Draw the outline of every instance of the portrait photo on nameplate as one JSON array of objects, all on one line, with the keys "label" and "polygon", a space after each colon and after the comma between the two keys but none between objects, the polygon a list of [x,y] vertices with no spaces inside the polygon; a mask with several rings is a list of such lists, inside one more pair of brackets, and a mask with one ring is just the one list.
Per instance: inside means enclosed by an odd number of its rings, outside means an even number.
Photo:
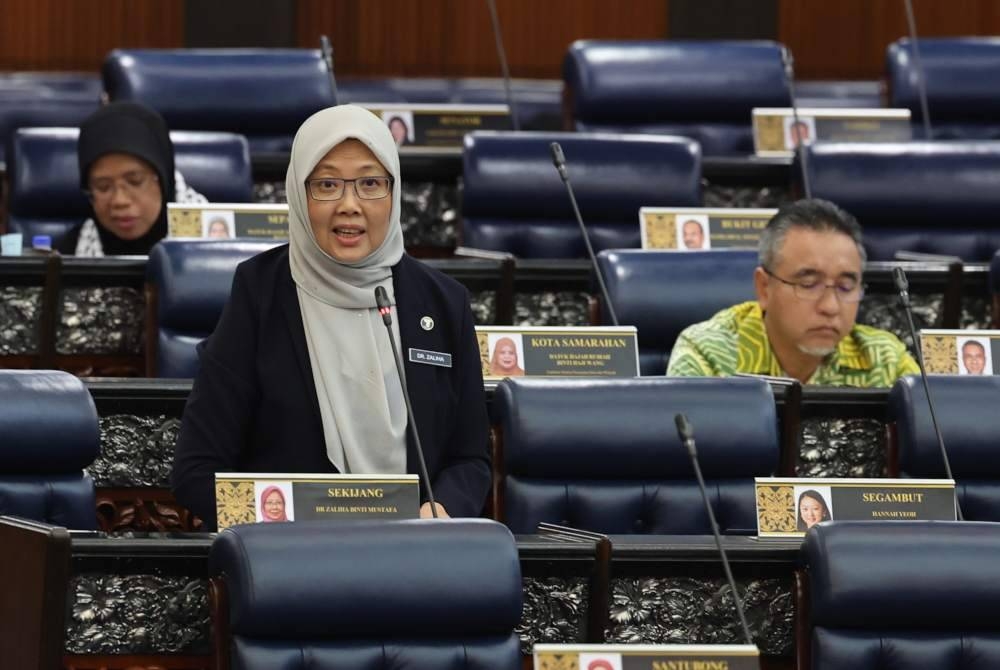
[{"label": "portrait photo on nameplate", "polygon": [[365,103],[355,103],[366,108],[381,118],[389,128],[402,156],[415,149],[461,149],[466,132],[484,130],[512,130],[512,125],[508,105],[478,104],[403,104]]},{"label": "portrait photo on nameplate", "polygon": [[798,108],[796,115],[791,108],[755,108],[752,112],[752,122],[755,154],[760,157],[791,157],[799,143],[805,145],[817,142],[856,142],[860,143],[907,142],[912,139],[911,115],[909,109],[885,108]]},{"label": "portrait photo on nameplate", "polygon": [[945,374],[979,376],[1000,374],[1000,330],[974,330],[922,329],[919,334],[921,351],[928,374]]},{"label": "portrait photo on nameplate", "polygon": [[646,644],[558,644],[538,643],[533,646],[533,670],[759,670],[759,649],[752,645],[718,644],[702,645]]},{"label": "portrait photo on nameplate", "polygon": [[185,204],[168,203],[168,238],[223,240],[237,238],[284,241],[288,239],[288,204],[218,203]]},{"label": "portrait photo on nameplate", "polygon": [[219,531],[236,524],[323,520],[328,521],[363,519],[411,519],[419,517],[419,483],[417,475],[372,475],[257,473],[215,473],[216,505]]},{"label": "portrait photo on nameplate", "polygon": [[711,249],[756,249],[761,235],[768,222],[776,214],[777,209],[751,208],[684,208],[642,207],[639,212],[639,218],[642,248],[649,250],[688,251],[699,251]]},{"label": "portrait photo on nameplate", "polygon": [[566,377],[634,377],[639,375],[637,331],[633,326],[611,327],[546,327],[476,326],[476,330],[484,379],[488,381],[521,376]]},{"label": "portrait photo on nameplate", "polygon": [[759,537],[802,537],[812,526],[825,521],[863,521],[956,520],[955,493],[955,481],[949,479],[815,478],[755,478],[756,511]]}]

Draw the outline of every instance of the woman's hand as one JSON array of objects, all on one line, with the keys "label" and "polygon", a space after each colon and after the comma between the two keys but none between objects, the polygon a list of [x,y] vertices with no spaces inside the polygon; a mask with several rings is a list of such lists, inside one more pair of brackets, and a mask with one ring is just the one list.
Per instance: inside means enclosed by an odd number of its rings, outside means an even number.
[{"label": "woman's hand", "polygon": [[[420,519],[433,518],[431,507],[429,502],[426,502],[421,505],[419,512]],[[439,503],[435,503],[437,512],[439,518],[450,518],[450,517],[445,508]]]}]

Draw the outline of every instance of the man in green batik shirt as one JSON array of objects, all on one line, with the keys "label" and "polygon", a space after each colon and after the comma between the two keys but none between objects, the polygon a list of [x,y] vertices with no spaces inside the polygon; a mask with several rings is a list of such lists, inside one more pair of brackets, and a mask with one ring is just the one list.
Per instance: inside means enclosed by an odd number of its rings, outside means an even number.
[{"label": "man in green batik shirt", "polygon": [[865,259],[860,226],[852,216],[828,201],[808,198],[782,207],[766,226],[759,243],[759,264],[753,277],[757,299],[722,310],[707,321],[688,327],[680,335],[672,351],[667,372],[668,376],[727,376],[744,373],[795,378],[803,383],[833,386],[868,387],[890,387],[900,376],[920,373],[916,363],[899,339],[886,331],[855,324],[859,301],[863,296],[862,271]]}]

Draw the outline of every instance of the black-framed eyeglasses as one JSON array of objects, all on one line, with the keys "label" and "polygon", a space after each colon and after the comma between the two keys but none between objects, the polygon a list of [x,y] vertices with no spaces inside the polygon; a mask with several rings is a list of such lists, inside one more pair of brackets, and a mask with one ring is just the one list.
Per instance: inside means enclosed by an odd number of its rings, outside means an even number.
[{"label": "black-framed eyeglasses", "polygon": [[827,283],[818,279],[808,279],[797,282],[781,278],[765,267],[763,269],[766,274],[784,284],[791,286],[796,297],[803,300],[817,301],[823,297],[828,289],[833,289],[836,297],[841,303],[857,303],[864,297],[865,285],[860,282],[849,280],[839,282]]},{"label": "black-framed eyeglasses", "polygon": [[112,197],[119,186],[131,198],[141,192],[150,184],[158,182],[159,178],[155,173],[145,170],[135,170],[124,174],[118,179],[107,177],[99,178],[91,182],[83,192],[91,201],[103,201]]},{"label": "black-framed eyeglasses", "polygon": [[351,183],[358,198],[365,200],[374,200],[384,198],[390,194],[394,178],[387,176],[367,176],[353,179],[329,178],[321,178],[306,180],[306,186],[310,196],[316,201],[333,201],[341,199],[344,195],[347,183]]}]

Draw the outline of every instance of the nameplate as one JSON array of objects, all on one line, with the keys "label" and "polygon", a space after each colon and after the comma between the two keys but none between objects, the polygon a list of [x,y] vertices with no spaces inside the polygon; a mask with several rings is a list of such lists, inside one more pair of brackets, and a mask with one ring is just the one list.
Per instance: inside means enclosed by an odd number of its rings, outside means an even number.
[{"label": "nameplate", "polygon": [[815,141],[876,143],[881,142],[908,142],[913,138],[909,109],[799,108],[797,122],[791,108],[755,108],[752,113],[753,136],[756,155],[762,157],[791,157],[799,141],[808,144]]},{"label": "nameplate", "polygon": [[669,645],[637,644],[633,645],[569,644],[535,644],[533,650],[534,670],[759,670],[759,651],[755,645]]},{"label": "nameplate", "polygon": [[462,147],[465,133],[483,130],[512,130],[512,125],[508,105],[407,104],[357,103],[382,118],[389,128],[402,155],[410,149],[451,148]]},{"label": "nameplate", "polygon": [[777,211],[776,209],[746,209],[676,208],[642,207],[639,213],[642,248],[655,250],[694,251],[713,249],[756,249],[761,235],[767,224]]},{"label": "nameplate", "polygon": [[967,375],[975,376],[1000,374],[1000,330],[946,330],[929,329],[920,331],[920,347],[927,373]]},{"label": "nameplate", "polygon": [[408,352],[410,362],[426,364],[448,368],[452,367],[452,355],[448,353],[409,348]]},{"label": "nameplate", "polygon": [[756,511],[759,537],[802,537],[809,528],[820,522],[834,520],[867,521],[897,521],[956,520],[955,485],[952,479],[865,479],[755,478]]},{"label": "nameplate", "polygon": [[238,524],[290,521],[332,521],[358,519],[410,519],[419,517],[419,483],[417,475],[373,475],[250,473],[215,473],[215,484],[218,530]]},{"label": "nameplate", "polygon": [[287,240],[289,236],[288,229],[288,204],[215,203],[195,204],[182,204],[168,203],[168,238],[228,239],[241,238],[272,240]]},{"label": "nameplate", "polygon": [[635,377],[639,375],[637,332],[634,326],[608,327],[528,327],[476,326],[484,380],[498,380],[507,377],[533,376],[550,377]]}]

